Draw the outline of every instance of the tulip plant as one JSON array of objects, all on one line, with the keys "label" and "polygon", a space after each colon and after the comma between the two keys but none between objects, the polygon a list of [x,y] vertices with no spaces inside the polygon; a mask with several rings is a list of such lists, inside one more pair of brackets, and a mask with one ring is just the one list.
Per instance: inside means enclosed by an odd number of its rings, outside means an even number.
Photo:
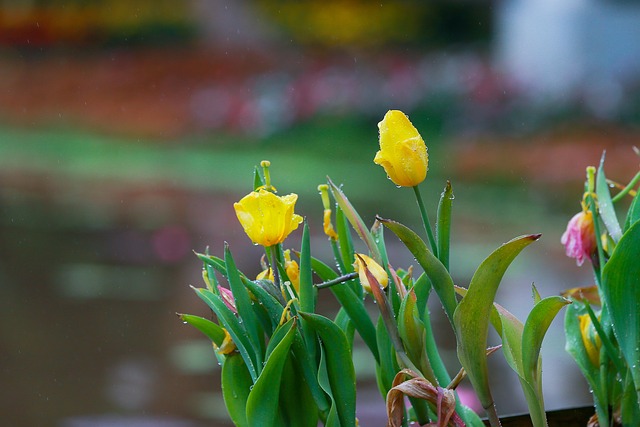
[{"label": "tulip plant", "polygon": [[[588,167],[584,193],[581,204],[582,209],[570,221],[562,238],[568,256],[575,258],[578,266],[589,260],[593,270],[595,285],[571,289],[564,294],[574,301],[565,313],[566,349],[574,358],[592,390],[596,412],[589,425],[609,426],[614,423],[626,426],[640,426],[640,199],[637,189],[640,178],[640,172],[625,186],[609,181],[604,174],[604,154],[599,167]],[[631,200],[621,226],[616,209],[625,203],[625,199]],[[613,197],[609,187],[617,187],[619,191]]]},{"label": "tulip plant", "polygon": [[[205,252],[196,255],[203,261],[204,288],[193,289],[213,312],[212,320],[187,314],[179,317],[205,334],[214,344],[215,354],[222,367],[222,393],[230,417],[237,426],[356,426],[356,382],[352,354],[355,333],[359,335],[375,361],[377,384],[386,404],[389,426],[407,426],[410,422],[439,426],[485,426],[480,417],[460,402],[455,387],[466,378],[472,384],[492,427],[500,425],[489,384],[487,356],[499,349],[520,379],[535,427],[547,425],[542,394],[540,347],[553,317],[570,301],[557,295],[543,299],[533,287],[533,308],[524,323],[493,301],[502,278],[515,256],[541,236],[537,233],[517,237],[499,247],[479,265],[468,286],[456,286],[449,271],[450,238],[453,191],[448,181],[437,204],[434,231],[418,187],[427,176],[428,156],[424,140],[405,114],[399,111],[389,111],[379,124],[380,148],[373,162],[382,166],[393,183],[413,190],[425,229],[419,233],[396,221],[379,217],[369,228],[341,189],[330,180],[319,187],[324,213],[323,229],[334,258],[323,261],[311,255],[309,225],[294,211],[297,195],[278,196],[271,182],[269,161],[254,170],[253,191],[234,205],[237,218],[252,242],[264,247],[263,272],[254,280],[239,270],[227,244],[222,258]],[[433,334],[427,302],[432,297],[438,298],[457,340],[459,372],[447,372]],[[385,244],[385,228],[406,245],[422,270],[396,268]],[[331,293],[342,307],[332,318],[316,312],[318,293]],[[302,224],[301,248],[286,248],[286,238]],[[501,342],[487,344],[489,327],[496,329]],[[361,238],[367,253],[355,252],[354,238]],[[620,248],[625,244],[624,237],[617,242]]]}]

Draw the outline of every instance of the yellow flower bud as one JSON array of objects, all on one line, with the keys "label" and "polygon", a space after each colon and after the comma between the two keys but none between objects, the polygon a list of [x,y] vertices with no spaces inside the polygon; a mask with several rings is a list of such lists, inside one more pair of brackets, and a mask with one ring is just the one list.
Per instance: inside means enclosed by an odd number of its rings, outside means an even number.
[{"label": "yellow flower bud", "polygon": [[261,272],[256,276],[256,280],[260,280],[264,279],[269,280],[273,282],[275,281],[273,273],[273,271],[271,268],[267,268]]},{"label": "yellow flower bud", "polygon": [[227,330],[223,328],[225,335],[223,342],[219,348],[217,350],[218,353],[224,355],[228,355],[234,352],[237,348],[230,335]]},{"label": "yellow flower bud", "polygon": [[580,329],[581,335],[584,347],[591,362],[594,366],[599,366],[601,342],[600,338],[592,323],[590,316],[587,314],[579,315]]},{"label": "yellow flower bud", "polygon": [[285,265],[285,269],[288,277],[297,293],[299,293],[300,287],[299,274],[300,276],[299,267],[296,261],[292,260],[291,261],[290,250],[284,250]]},{"label": "yellow flower bud", "polygon": [[388,284],[388,275],[384,268],[367,255],[361,254],[356,254],[355,257],[354,267],[359,276],[360,281],[365,291],[371,293],[372,289],[364,269],[368,269],[373,275],[380,285],[385,289]]},{"label": "yellow flower bud", "polygon": [[381,165],[391,180],[398,186],[412,187],[421,183],[426,177],[428,166],[428,157],[426,145],[417,130],[402,111],[390,110],[386,114],[383,120],[378,124],[380,135],[380,149],[374,159],[374,163]]},{"label": "yellow flower bud", "polygon": [[291,194],[281,197],[263,189],[252,192],[233,205],[239,221],[243,227],[245,232],[254,243],[267,247],[283,242],[290,233],[303,221],[302,217],[294,213],[294,207],[297,200],[297,194]]}]

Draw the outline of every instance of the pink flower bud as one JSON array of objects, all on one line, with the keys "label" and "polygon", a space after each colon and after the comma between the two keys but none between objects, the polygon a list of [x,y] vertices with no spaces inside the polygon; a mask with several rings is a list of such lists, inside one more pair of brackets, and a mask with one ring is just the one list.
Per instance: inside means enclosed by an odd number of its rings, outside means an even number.
[{"label": "pink flower bud", "polygon": [[572,217],[567,226],[567,228],[561,238],[561,242],[565,247],[567,257],[575,258],[578,266],[582,265],[585,258],[589,258],[597,250],[593,218],[591,211],[582,211]]}]

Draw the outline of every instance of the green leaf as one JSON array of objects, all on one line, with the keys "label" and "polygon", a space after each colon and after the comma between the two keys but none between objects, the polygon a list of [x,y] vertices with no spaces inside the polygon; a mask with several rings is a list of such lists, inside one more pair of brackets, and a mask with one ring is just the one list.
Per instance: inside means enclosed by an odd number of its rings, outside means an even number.
[{"label": "green leaf", "polygon": [[[522,367],[526,382],[530,385],[534,392],[535,399],[530,397],[527,399],[532,420],[535,427],[541,426],[546,426],[546,417],[542,389],[542,381],[541,360],[539,355],[543,339],[551,323],[559,311],[559,310],[571,302],[560,296],[551,296],[543,299],[536,303],[529,315],[525,323],[522,338]],[[524,394],[527,395],[527,389]]]},{"label": "green leaf", "polygon": [[376,366],[376,379],[382,396],[386,396],[389,391],[392,387],[393,381],[396,373],[400,371],[399,365],[398,365],[394,348],[392,344],[382,317],[379,317],[376,328],[376,337],[378,345],[378,350],[380,357],[380,362]]},{"label": "green leaf", "polygon": [[226,305],[222,300],[220,296],[207,289],[199,288],[193,288],[197,295],[208,305],[218,318],[231,337],[238,350],[245,361],[253,380],[257,379],[258,375],[255,365],[256,361],[254,350],[246,335],[246,331],[235,315]]},{"label": "green leaf", "polygon": [[[300,311],[309,312],[315,312],[318,289],[313,285],[312,278],[312,270],[310,250],[310,245],[309,228],[306,220],[304,224],[300,256],[300,274],[299,278],[300,290],[299,294],[300,304]],[[301,321],[301,328],[307,350],[308,356],[311,360],[316,360],[317,348],[316,337],[314,332],[303,318]]]},{"label": "green leaf", "polygon": [[313,285],[312,268],[310,250],[310,245],[309,228],[306,220],[304,224],[300,256],[300,274],[299,278],[300,282],[300,290],[299,294],[301,311],[310,312],[315,312],[317,296],[317,290]]},{"label": "green leaf", "polygon": [[336,210],[336,232],[338,235],[338,240],[340,244],[341,264],[344,268],[343,273],[353,272],[354,255],[353,242],[348,226],[348,222],[341,208],[338,206]]},{"label": "green leaf", "polygon": [[[375,328],[362,299],[354,293],[351,287],[346,284],[339,284],[329,288],[341,305],[345,310],[353,322],[356,329],[367,346],[370,350],[376,361],[379,362],[379,356]],[[324,282],[338,277],[336,273],[328,266],[315,258],[312,258],[312,263],[313,269]]]},{"label": "green leaf", "polygon": [[433,287],[437,294],[451,323],[453,324],[453,316],[457,303],[455,295],[453,280],[445,267],[428,249],[424,241],[414,232],[407,227],[397,222],[390,220],[377,217],[382,224],[391,230],[406,246],[411,252],[422,267],[429,278]]},{"label": "green leaf", "polygon": [[211,321],[207,319],[198,316],[186,314],[179,314],[180,319],[186,323],[194,327],[208,337],[211,341],[215,343],[218,347],[222,345],[225,335],[223,328]]},{"label": "green leaf", "polygon": [[329,179],[328,180],[334,198],[343,212],[345,216],[349,221],[356,232],[367,247],[372,257],[377,263],[382,264],[381,256],[375,241],[368,228],[358,213],[341,190]]},{"label": "green leaf", "polygon": [[454,197],[450,181],[447,181],[446,187],[441,194],[441,197],[438,206],[436,225],[436,238],[438,249],[438,257],[447,270],[449,270],[450,239],[451,227],[451,221],[452,205]]},{"label": "green leaf", "polygon": [[527,380],[533,384],[539,381],[541,373],[539,369],[539,355],[543,339],[551,323],[560,310],[571,302],[561,296],[552,296],[543,299],[536,303],[526,320],[524,327],[522,342],[522,357],[523,371]]},{"label": "green leaf", "polygon": [[228,276],[227,277],[235,302],[239,318],[243,323],[249,339],[254,351],[257,373],[260,375],[265,347],[264,336],[264,332],[253,308],[252,303],[246,288],[243,284],[240,273],[237,269],[228,244],[225,243],[225,264]]},{"label": "green leaf", "polygon": [[341,427],[355,427],[355,407],[356,403],[355,372],[351,353],[347,339],[342,330],[334,323],[325,317],[316,314],[299,312],[300,316],[311,324],[320,338],[326,360],[326,368],[332,395],[335,401],[335,407]]},{"label": "green leaf", "polygon": [[318,427],[319,413],[312,395],[298,368],[298,365],[294,362],[291,354],[289,354],[282,372],[282,380],[280,389],[279,406],[283,420],[283,425],[289,426],[312,427]]},{"label": "green leaf", "polygon": [[425,341],[426,331],[417,310],[415,293],[411,290],[405,297],[401,304],[397,321],[398,325],[398,331],[404,347],[408,356],[415,366],[419,368],[423,376],[432,384],[438,384],[437,380],[426,353],[426,345]]},{"label": "green leaf", "polygon": [[227,277],[227,273],[224,261],[218,257],[211,255],[203,254],[195,252],[196,256],[204,263],[212,267],[221,274],[225,277]]},{"label": "green leaf", "polygon": [[296,329],[294,320],[292,319],[280,328],[286,332],[283,338],[273,350],[267,359],[264,367],[249,394],[247,399],[246,410],[248,425],[252,426],[279,427],[277,419],[278,414],[279,392],[283,370],[286,361],[289,354],[289,350],[294,339]]},{"label": "green leaf", "polygon": [[223,398],[228,412],[234,424],[239,427],[249,427],[250,425],[247,421],[246,413],[247,401],[250,392],[253,385],[252,379],[243,358],[237,352],[226,357],[222,365],[221,380]]},{"label": "green leaf", "polygon": [[614,242],[618,242],[622,235],[622,231],[618,221],[611,197],[609,188],[604,171],[604,163],[605,155],[603,153],[596,177],[596,188],[598,212],[601,218]]},{"label": "green leaf", "polygon": [[625,222],[625,232],[635,223],[640,220],[640,191],[638,191],[635,196],[629,208]]},{"label": "green leaf", "polygon": [[457,307],[453,316],[457,341],[457,351],[458,357],[468,376],[485,410],[494,411],[493,400],[489,386],[486,351],[489,321],[496,292],[507,268],[524,247],[538,239],[541,235],[528,235],[516,238],[504,244],[483,261],[474,274],[466,294]]},{"label": "green leaf", "polygon": [[640,344],[640,293],[640,233],[640,222],[636,221],[623,235],[603,270],[603,276],[602,289],[605,303],[609,310],[615,334],[621,351],[631,371],[638,395],[638,401],[640,406]]},{"label": "green leaf", "polygon": [[251,281],[247,280],[242,282],[258,301],[258,304],[265,308],[271,322],[271,331],[268,332],[269,335],[278,326],[285,306],[266,289],[275,287],[272,282],[265,280],[261,280]]},{"label": "green leaf", "polygon": [[254,168],[254,175],[253,190],[255,191],[259,188],[265,185],[261,175],[259,169],[256,165]]},{"label": "green leaf", "polygon": [[315,401],[317,406],[321,412],[326,412],[329,408],[329,403],[318,382],[318,367],[315,365],[316,361],[309,358],[307,354],[306,348],[299,330],[298,329],[291,348],[295,361],[299,365],[299,369]]},{"label": "green leaf", "polygon": [[318,374],[318,382],[322,388],[330,398],[330,404],[329,411],[326,418],[325,427],[340,427],[340,421],[338,417],[336,401],[333,396],[329,379],[326,358],[326,350],[320,345],[320,360]]},{"label": "green leaf", "polygon": [[580,314],[585,314],[585,308],[575,301],[565,310],[565,321],[564,325],[565,333],[565,350],[572,356],[588,383],[593,394],[597,413],[600,420],[609,420],[608,410],[609,404],[606,391],[600,379],[600,374],[599,367],[593,365],[590,360],[583,343],[580,327],[579,318]]}]

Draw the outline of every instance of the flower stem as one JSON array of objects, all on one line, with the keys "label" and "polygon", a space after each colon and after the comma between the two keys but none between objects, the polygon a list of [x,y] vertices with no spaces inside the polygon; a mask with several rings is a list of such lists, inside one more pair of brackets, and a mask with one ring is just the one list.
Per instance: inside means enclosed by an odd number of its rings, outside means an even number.
[{"label": "flower stem", "polygon": [[433,234],[431,226],[425,206],[418,186],[417,185],[413,187],[414,192],[421,214],[423,224],[427,233],[428,237],[432,250],[433,254],[438,258],[438,249],[436,241]]},{"label": "flower stem", "polygon": [[631,191],[640,181],[640,172],[638,172],[625,188],[621,190],[618,194],[612,198],[612,202],[615,203],[622,199],[625,195]]},{"label": "flower stem", "polygon": [[276,256],[277,245],[273,245],[266,248],[267,257],[274,276],[274,281],[277,288],[280,289],[281,281],[278,267],[277,262],[277,254]]}]

